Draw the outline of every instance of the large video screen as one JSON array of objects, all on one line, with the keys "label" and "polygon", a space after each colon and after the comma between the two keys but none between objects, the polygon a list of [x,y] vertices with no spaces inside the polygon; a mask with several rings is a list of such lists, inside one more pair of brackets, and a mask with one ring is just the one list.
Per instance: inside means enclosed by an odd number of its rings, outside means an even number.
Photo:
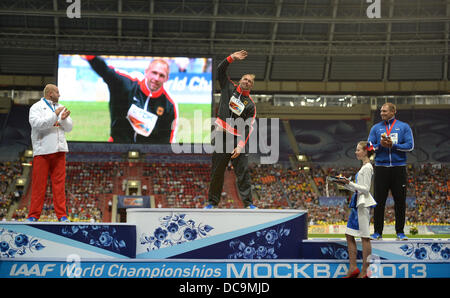
[{"label": "large video screen", "polygon": [[178,143],[208,143],[210,137],[212,94],[212,58],[172,57],[134,56],[60,54],[58,58],[58,86],[60,93],[59,102],[70,110],[74,124],[72,132],[66,134],[67,141],[159,144]]}]

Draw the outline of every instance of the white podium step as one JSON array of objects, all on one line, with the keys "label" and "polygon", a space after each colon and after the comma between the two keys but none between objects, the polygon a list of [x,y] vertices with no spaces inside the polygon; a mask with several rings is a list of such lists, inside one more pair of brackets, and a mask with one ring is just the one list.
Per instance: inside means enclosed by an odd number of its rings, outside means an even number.
[{"label": "white podium step", "polygon": [[135,258],[136,250],[136,226],[128,224],[94,223],[68,223],[46,222],[0,222],[0,260],[13,258],[17,259],[24,258],[32,258],[36,259],[49,258],[66,258],[72,256],[76,256],[80,258],[116,258],[120,259],[127,258]]},{"label": "white podium step", "polygon": [[127,223],[136,225],[137,240],[136,251],[136,258],[155,259],[178,258],[189,259],[295,259],[300,257],[300,249],[301,241],[307,238],[307,211],[299,210],[236,209],[151,209],[136,208],[127,210]]}]

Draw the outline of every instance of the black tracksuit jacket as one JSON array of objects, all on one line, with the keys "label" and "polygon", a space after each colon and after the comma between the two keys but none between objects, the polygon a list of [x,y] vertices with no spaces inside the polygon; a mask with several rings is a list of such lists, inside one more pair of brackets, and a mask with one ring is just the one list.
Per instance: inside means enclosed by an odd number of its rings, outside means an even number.
[{"label": "black tracksuit jacket", "polygon": [[[111,121],[110,132],[110,141],[120,143],[134,143],[167,144],[175,141],[175,133],[176,123],[178,116],[177,106],[164,89],[164,86],[157,92],[151,93],[146,83],[145,79],[141,81],[131,77],[128,74],[121,72],[106,64],[104,60],[95,56],[86,56],[87,60],[94,71],[107,83],[110,94],[109,108]],[[157,115],[158,119],[152,132],[148,137],[137,134],[136,133],[127,119],[127,112],[133,103],[140,108],[144,108],[147,97],[149,99],[147,111]],[[173,126],[172,121],[176,121]]]},{"label": "black tracksuit jacket", "polygon": [[[217,72],[221,91],[221,95],[215,124],[220,127],[225,131],[234,135],[237,139],[237,144],[243,148],[245,147],[253,130],[253,126],[256,116],[256,107],[254,102],[251,98],[248,91],[241,90],[240,86],[233,83],[229,78],[226,72],[228,67],[234,60],[229,56],[219,64]],[[234,113],[230,109],[230,99],[232,96],[239,98],[245,107],[240,116]],[[227,119],[231,120],[231,119],[235,120],[241,118],[249,125],[245,125],[244,130],[233,127],[227,124]]]}]

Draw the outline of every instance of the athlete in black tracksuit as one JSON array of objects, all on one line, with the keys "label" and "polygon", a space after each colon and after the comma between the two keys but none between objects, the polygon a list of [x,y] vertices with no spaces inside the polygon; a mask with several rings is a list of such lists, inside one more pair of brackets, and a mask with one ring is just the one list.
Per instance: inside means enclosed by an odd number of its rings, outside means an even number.
[{"label": "athlete in black tracksuit", "polygon": [[[254,75],[244,75],[240,80],[239,85],[235,85],[229,78],[226,71],[230,63],[234,61],[232,54],[220,63],[218,67],[218,79],[221,90],[221,95],[212,142],[215,148],[212,157],[212,169],[210,186],[208,196],[209,204],[209,208],[217,206],[219,203],[224,181],[225,170],[231,158],[231,160],[237,179],[237,184],[240,195],[245,207],[252,206],[252,198],[250,178],[248,167],[248,148],[247,144],[249,137],[252,132],[256,114],[256,108],[254,103],[249,94],[253,83]],[[248,85],[240,86],[248,82],[240,83],[250,78],[251,82],[250,90]],[[245,122],[246,126],[238,125],[232,125],[238,121]],[[233,158],[236,150],[243,150],[237,157]],[[246,51],[240,51],[245,54],[244,58],[237,56],[239,60],[243,59],[247,56]]]},{"label": "athlete in black tracksuit", "polygon": [[[157,91],[152,93],[146,83],[146,79],[140,81],[107,65],[103,59],[95,56],[86,56],[86,59],[94,71],[107,83],[110,94],[109,106],[111,122],[110,131],[110,141],[118,143],[130,143],[167,144],[175,141],[175,133],[176,123],[178,116],[177,106],[167,93],[163,86]],[[142,109],[146,107],[146,111],[158,116],[156,123],[150,135],[147,137],[136,133],[127,119],[127,112],[133,104]]]}]

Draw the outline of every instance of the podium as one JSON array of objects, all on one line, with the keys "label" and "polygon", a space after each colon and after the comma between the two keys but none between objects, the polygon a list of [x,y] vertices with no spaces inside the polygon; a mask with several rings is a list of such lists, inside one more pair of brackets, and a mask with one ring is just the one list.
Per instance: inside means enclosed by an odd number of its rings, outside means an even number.
[{"label": "podium", "polygon": [[[152,209],[136,208],[127,210],[127,223],[86,223],[0,222],[0,277],[26,277],[145,278],[338,278],[346,275],[348,268],[348,254],[345,239],[307,239],[307,212],[302,210],[196,209]],[[406,241],[372,241],[371,269],[374,277],[406,278],[425,277],[450,278],[450,239],[419,239]],[[359,266],[361,264],[362,250],[361,243],[357,241]]]},{"label": "podium", "polygon": [[301,255],[300,247],[302,240],[307,239],[307,211],[300,210],[231,209],[154,209],[135,208],[127,210],[127,222],[136,225],[137,240],[136,251],[136,258],[153,259],[181,258],[186,259],[298,259]]},{"label": "podium", "polygon": [[[388,240],[377,240],[371,241],[372,251],[372,255],[376,256],[379,260],[406,261],[450,261],[450,241],[447,239],[411,239],[406,241]],[[309,239],[303,241],[301,248],[302,251],[301,256],[302,259],[342,260],[348,259],[347,246],[346,241],[341,239]],[[358,259],[362,258],[362,243],[357,239]]]},{"label": "podium", "polygon": [[136,226],[128,224],[94,223],[70,223],[36,222],[0,222],[0,260],[11,259],[31,259],[60,258],[65,259],[72,255],[81,258],[122,259],[130,258],[134,258],[136,254]]}]

